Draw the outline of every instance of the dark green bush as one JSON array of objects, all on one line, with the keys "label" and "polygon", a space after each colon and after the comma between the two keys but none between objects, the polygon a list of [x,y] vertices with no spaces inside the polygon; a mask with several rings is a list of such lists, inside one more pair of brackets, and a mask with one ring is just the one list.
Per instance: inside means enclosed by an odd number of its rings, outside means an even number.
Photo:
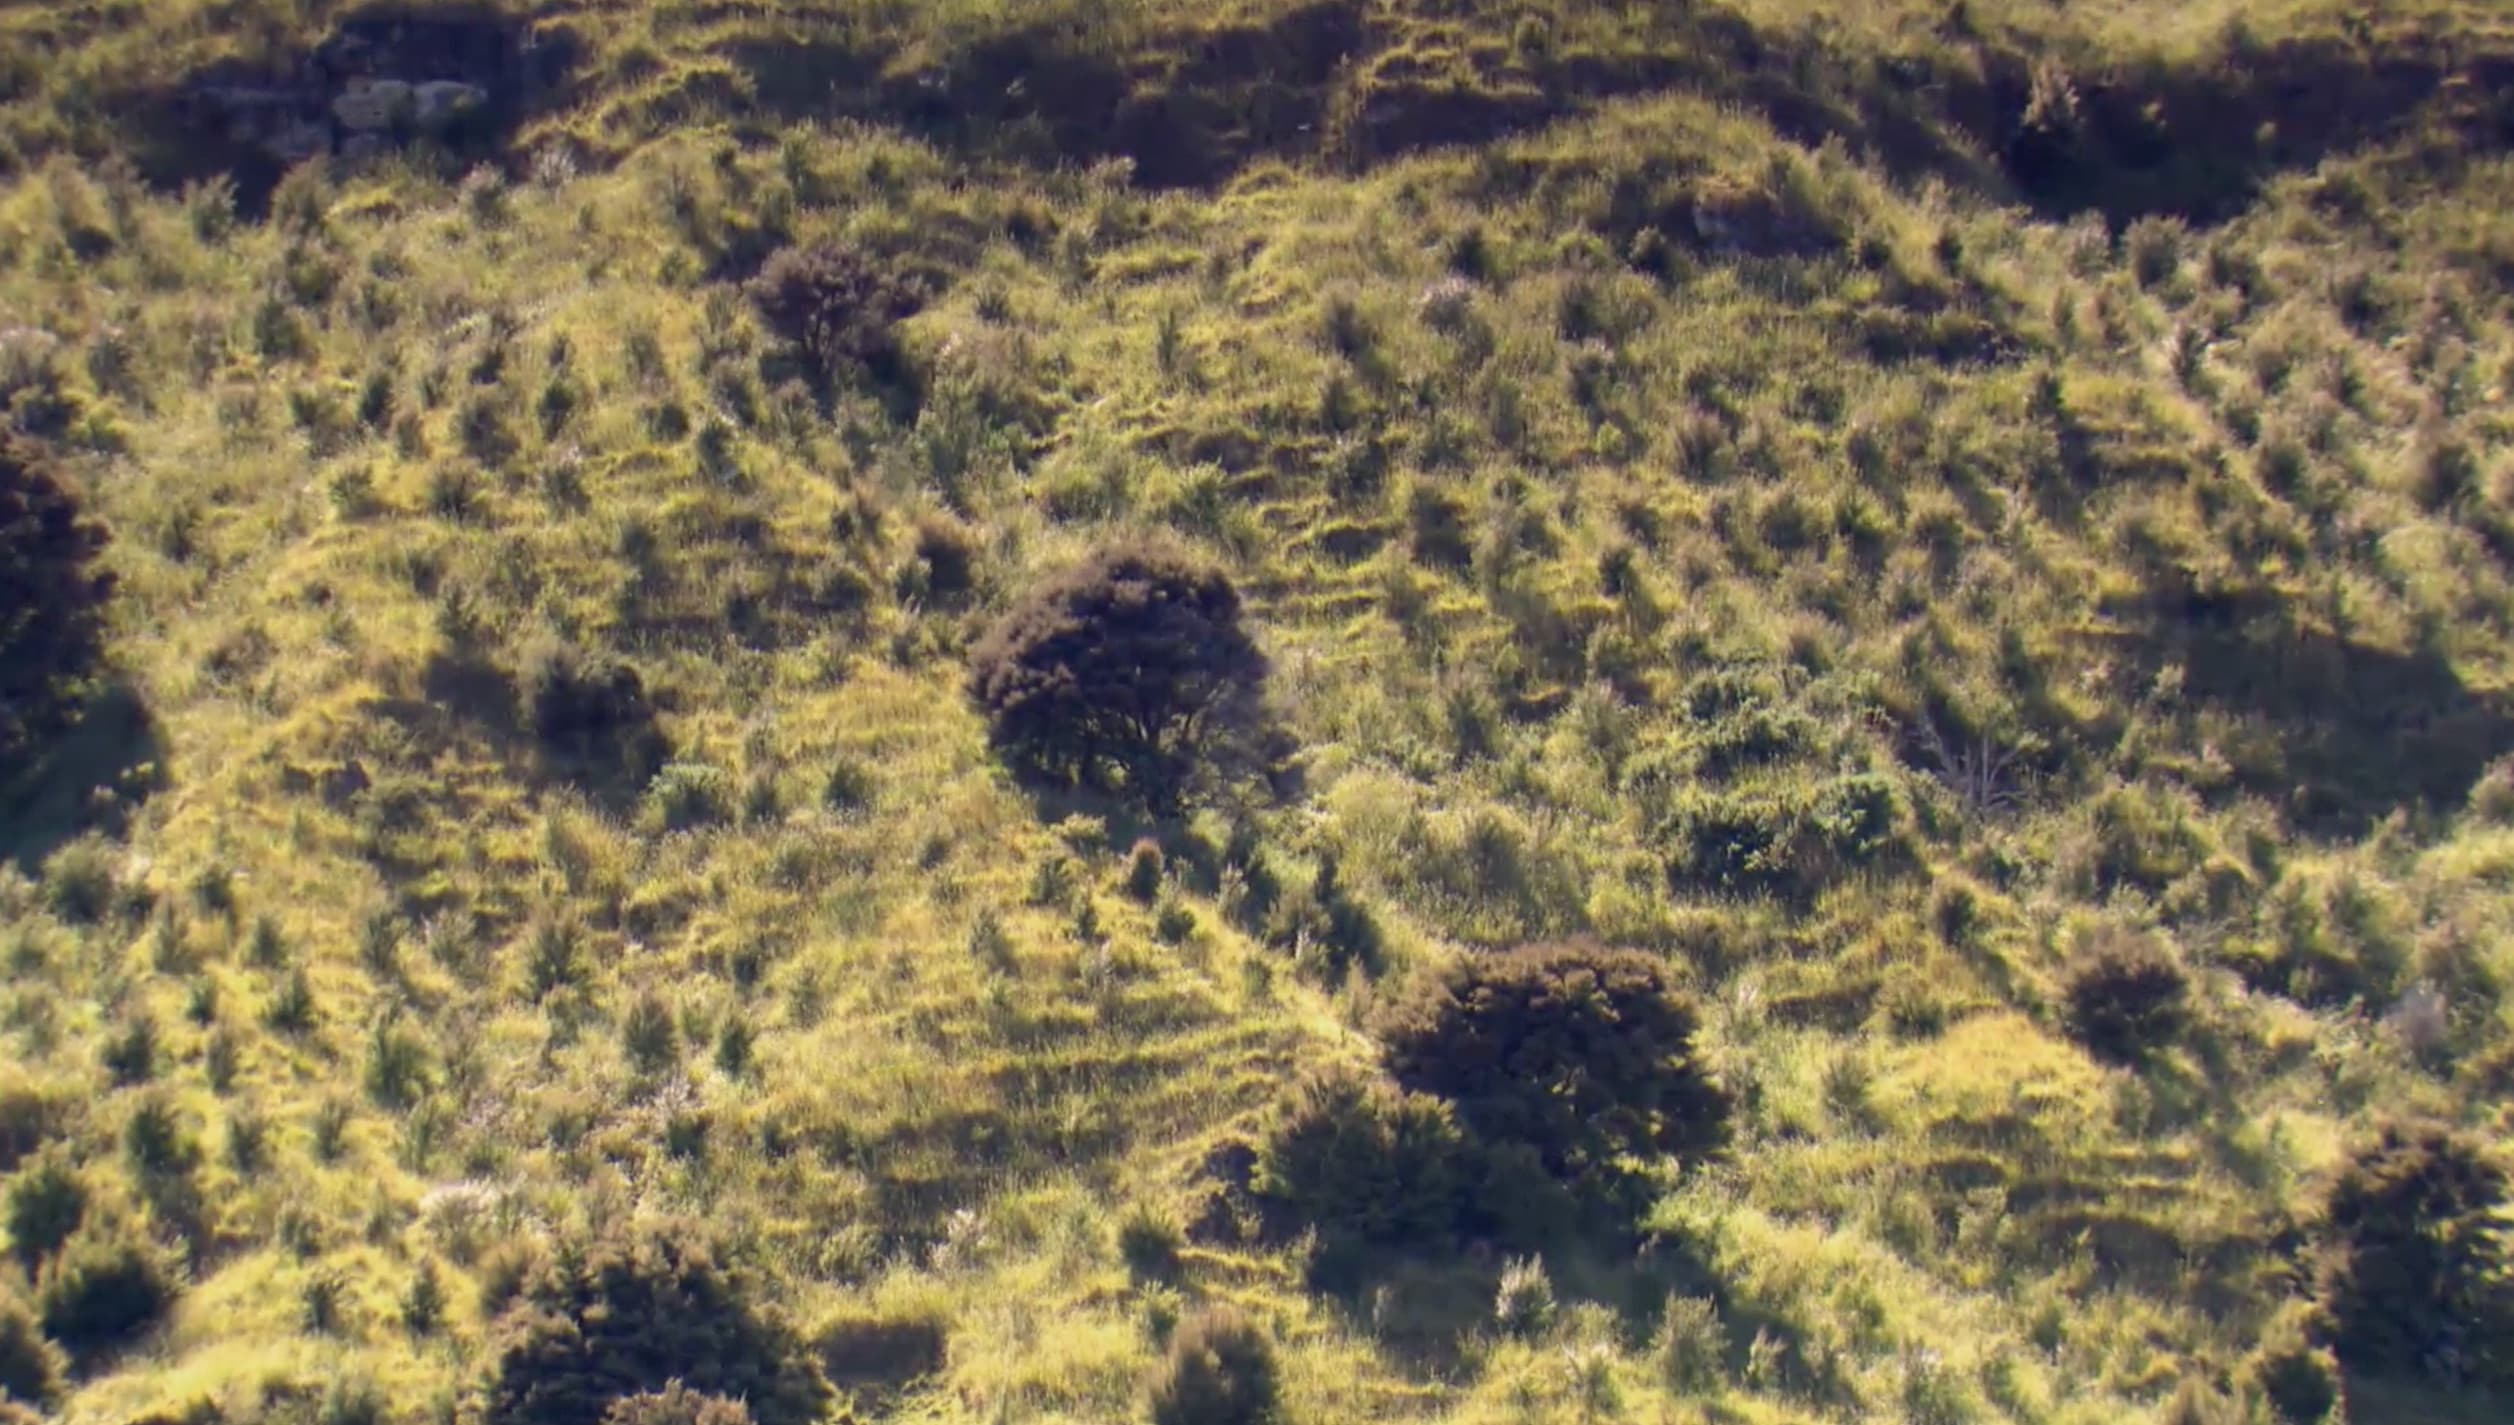
[{"label": "dark green bush", "polygon": [[34,1316],[15,1295],[0,1295],[0,1401],[12,1400],[38,1407],[52,1406],[58,1397],[64,1372],[59,1353],[45,1337]]},{"label": "dark green bush", "polygon": [[60,1128],[63,1107],[54,1097],[28,1084],[12,1083],[0,1087],[0,1173],[10,1172],[49,1141]]},{"label": "dark green bush", "polygon": [[[1793,899],[1808,897],[1847,874],[1866,868],[1892,865],[1902,850],[1902,797],[1891,779],[1877,774],[1855,774],[1805,786],[1727,790],[1689,788],[1674,796],[1658,826],[1658,838],[1667,848],[1670,879],[1682,889],[1720,890]],[[1628,778],[1666,780],[1666,771],[1648,759],[1638,759]]]},{"label": "dark green bush", "polygon": [[1379,1025],[1391,1071],[1404,1087],[1450,1099],[1463,1123],[1488,1144],[1524,1145],[1560,1180],[1579,1184],[1613,1174],[1625,1160],[1711,1153],[1726,1142],[1729,1098],[1710,1075],[1696,1041],[1699,1017],[1691,1001],[1671,987],[1662,962],[1643,953],[1576,943],[1532,946],[1471,959],[1397,1003]]},{"label": "dark green bush", "polygon": [[567,757],[615,765],[634,777],[645,777],[661,766],[670,752],[639,673],[627,664],[593,657],[554,636],[543,636],[526,647],[516,677],[518,702],[530,727],[548,749]]},{"label": "dark green bush", "polygon": [[1456,1233],[1470,1186],[1467,1147],[1447,1105],[1426,1095],[1403,1092],[1373,1076],[1338,1071],[1304,1082],[1278,1107],[1260,1142],[1253,1190],[1279,1229],[1315,1228],[1328,1249],[1437,1245]]},{"label": "dark green bush", "polygon": [[835,241],[784,249],[770,256],[746,290],[770,328],[803,355],[824,383],[866,377],[883,384],[899,384],[908,375],[897,328],[924,305],[924,291],[859,248]]},{"label": "dark green bush", "polygon": [[178,1291],[176,1277],[156,1245],[122,1232],[87,1227],[74,1235],[42,1270],[37,1281],[37,1306],[45,1334],[74,1355],[84,1359],[129,1342],[158,1322],[172,1306]]},{"label": "dark green bush", "polygon": [[972,656],[972,691],[992,722],[995,743],[1019,770],[1052,783],[1081,784],[1123,793],[1154,810],[1174,810],[1200,767],[1225,759],[1256,726],[1266,661],[1241,624],[1238,593],[1220,572],[1162,545],[1112,546],[1031,591],[986,634]]},{"label": "dark green bush", "polygon": [[58,1252],[84,1220],[88,1203],[88,1191],[74,1170],[57,1154],[47,1154],[33,1161],[9,1183],[5,1204],[5,1222],[14,1256],[27,1271],[34,1272],[43,1260]]},{"label": "dark green bush", "polygon": [[2112,1062],[2135,1063],[2177,1038],[2188,1022],[2189,974],[2154,937],[2127,932],[2102,933],[2080,952],[2069,969],[2066,987],[2066,1020],[2070,1033],[2091,1052]]},{"label": "dark green bush", "polygon": [[2427,1375],[2444,1379],[2514,1380],[2514,1255],[2501,1214],[2509,1199],[2508,1169],[2479,1139],[2436,1123],[2391,1123],[2349,1161],[2328,1187],[2317,1225],[2316,1300],[2330,1322],[2331,1348],[2349,1369],[2377,1375]]},{"label": "dark green bush", "polygon": [[938,1311],[913,1307],[903,1311],[847,1310],[819,1324],[812,1339],[818,1360],[829,1379],[847,1390],[881,1396],[894,1393],[915,1381],[938,1373],[947,1362],[951,1322]]},{"label": "dark green bush", "polygon": [[738,1400],[694,1391],[676,1379],[661,1390],[624,1397],[611,1404],[604,1417],[604,1425],[753,1425],[753,1417],[747,1406]]},{"label": "dark green bush", "polygon": [[710,1248],[687,1227],[668,1228],[570,1243],[530,1276],[496,1325],[495,1358],[486,1413],[488,1425],[599,1425],[613,1401],[683,1382],[692,1390],[746,1401],[760,1425],[810,1425],[828,1405],[832,1394],[792,1331],[748,1300],[746,1284],[719,1264]]},{"label": "dark green bush", "polygon": [[1273,1341],[1255,1325],[1228,1308],[1210,1308],[1186,1320],[1173,1332],[1166,1360],[1151,1390],[1150,1412],[1153,1425],[1271,1425],[1280,1418],[1279,1381]]},{"label": "dark green bush", "polygon": [[2338,1363],[2332,1352],[2314,1341],[2310,1310],[2292,1306],[2277,1317],[2244,1363],[2242,1376],[2252,1391],[2268,1404],[2275,1420],[2284,1425],[2320,1425],[2342,1401],[2343,1385]]},{"label": "dark green bush", "polygon": [[16,767],[35,742],[59,731],[69,721],[102,654],[103,608],[114,587],[113,576],[96,565],[109,537],[104,526],[85,515],[78,494],[58,471],[43,446],[0,430],[0,767]]}]

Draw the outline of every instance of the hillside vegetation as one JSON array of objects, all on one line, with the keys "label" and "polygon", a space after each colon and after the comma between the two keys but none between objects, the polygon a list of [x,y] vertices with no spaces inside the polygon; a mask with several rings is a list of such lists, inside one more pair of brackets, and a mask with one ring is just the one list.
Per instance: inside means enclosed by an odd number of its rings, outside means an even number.
[{"label": "hillside vegetation", "polygon": [[1698,0],[1035,0],[0,0],[0,1101],[0,1422],[663,1425],[865,1422],[1907,1422],[1911,1425],[2500,1421],[2514,1410],[2514,302],[2514,13],[2492,0]]}]

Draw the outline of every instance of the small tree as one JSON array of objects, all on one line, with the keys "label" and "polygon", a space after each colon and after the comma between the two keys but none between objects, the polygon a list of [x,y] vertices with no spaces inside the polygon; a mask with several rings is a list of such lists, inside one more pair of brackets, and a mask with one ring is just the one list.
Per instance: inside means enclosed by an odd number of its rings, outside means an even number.
[{"label": "small tree", "polygon": [[2514,1379],[2514,1254],[2501,1213],[2509,1201],[2509,1171],[2476,1140],[2438,1123],[2391,1124],[2347,1164],[2330,1185],[2321,1214],[2316,1282],[2319,1302],[2330,1323],[2331,1344],[2342,1364],[2365,1373]]},{"label": "small tree", "polygon": [[1112,547],[1033,590],[986,634],[973,654],[972,694],[992,719],[995,742],[1020,771],[1054,782],[1120,790],[1156,811],[1174,811],[1198,766],[1222,757],[1255,725],[1266,662],[1241,624],[1239,597],[1225,575],[1162,545]]},{"label": "small tree", "polygon": [[895,327],[923,307],[924,292],[859,248],[837,241],[783,249],[770,257],[746,290],[768,325],[808,359],[825,382],[862,374],[884,384],[895,384],[907,374]]},{"label": "small tree", "polygon": [[1402,1092],[1371,1075],[1342,1071],[1302,1083],[1277,1111],[1261,1142],[1254,1184],[1258,1198],[1290,1225],[1314,1227],[1330,1248],[1437,1244],[1455,1233],[1468,1189],[1467,1148],[1446,1104],[1427,1096]]},{"label": "small tree", "polygon": [[58,731],[75,708],[82,683],[102,654],[102,608],[114,585],[113,576],[95,566],[109,538],[104,526],[86,516],[77,496],[36,443],[0,431],[0,767],[14,766],[37,739]]},{"label": "small tree", "polygon": [[2066,1021],[2072,1034],[2096,1056],[2119,1063],[2136,1063],[2180,1034],[2188,1018],[2189,974],[2153,937],[2124,932],[2104,934],[2080,953],[2068,973]]},{"label": "small tree", "polygon": [[674,1228],[572,1244],[530,1280],[499,1324],[499,1347],[486,1413],[487,1425],[601,1425],[614,1401],[682,1383],[691,1391],[745,1401],[759,1425],[809,1425],[826,1409],[832,1394],[798,1339],[779,1321],[752,1306],[740,1281],[720,1267],[708,1247],[688,1230]]},{"label": "small tree", "polygon": [[1473,958],[1398,1004],[1380,1025],[1391,1070],[1404,1086],[1450,1099],[1464,1123],[1488,1144],[1524,1147],[1559,1181],[1601,1186],[1618,1173],[1621,1160],[1710,1152],[1725,1142],[1729,1099],[1712,1079],[1695,1042],[1699,1013],[1668,981],[1661,962],[1642,953],[1575,943],[1535,946]]},{"label": "small tree", "polygon": [[1273,1343],[1260,1328],[1227,1308],[1204,1310],[1176,1328],[1166,1360],[1152,1391],[1150,1410],[1153,1425],[1270,1425],[1280,1418],[1279,1383]]}]

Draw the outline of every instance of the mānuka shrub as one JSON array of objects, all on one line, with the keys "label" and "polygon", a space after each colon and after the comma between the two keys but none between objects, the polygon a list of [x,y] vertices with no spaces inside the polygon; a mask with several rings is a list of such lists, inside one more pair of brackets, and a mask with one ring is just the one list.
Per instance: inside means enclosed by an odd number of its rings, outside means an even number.
[{"label": "m\u0101nuka shrub", "polygon": [[2114,1062],[2136,1063],[2180,1035],[2189,1018],[2190,976],[2170,952],[2152,936],[2117,930],[2097,935],[2078,955],[2067,972],[2065,1017],[2070,1033],[2094,1055]]},{"label": "m\u0101nuka shrub", "polygon": [[650,774],[667,760],[670,748],[657,725],[656,712],[638,671],[624,663],[592,655],[554,636],[542,636],[525,647],[516,674],[518,701],[531,728],[549,750],[565,757],[611,765],[638,779]]},{"label": "m\u0101nuka shrub", "polygon": [[36,1306],[45,1334],[77,1358],[89,1358],[132,1342],[171,1310],[179,1290],[178,1278],[164,1251],[154,1243],[128,1231],[92,1225],[74,1234],[38,1274]]},{"label": "m\u0101nuka shrub", "polygon": [[103,610],[116,582],[97,562],[109,539],[105,526],[85,513],[79,494],[60,472],[44,446],[0,430],[0,768],[13,767],[41,739],[59,731],[72,715],[102,654]]},{"label": "m\u0101nuka shrub", "polygon": [[1156,811],[1175,810],[1199,775],[1225,769],[1257,727],[1266,660],[1242,625],[1239,594],[1222,572],[1164,543],[1114,544],[1031,590],[989,630],[972,653],[972,695],[992,721],[994,742],[1016,769],[1038,780],[1123,794]]},{"label": "m\u0101nuka shrub", "polygon": [[2475,1137],[2437,1122],[2392,1123],[2352,1156],[2327,1187],[2317,1225],[2316,1291],[2334,1353],[2350,1370],[2375,1375],[2423,1375],[2451,1382],[2473,1379],[2514,1383],[2514,1250],[2504,1212],[2509,1202],[2509,1171],[2502,1158]]},{"label": "m\u0101nuka shrub", "polygon": [[1569,941],[1471,957],[1392,1008],[1378,1025],[1393,1076],[1408,1088],[1441,1096],[1455,1105],[1461,1121],[1490,1143],[1527,1145],[1559,1179],[1574,1180],[1630,1159],[1705,1154],[1725,1145],[1730,1101],[1710,1072],[1698,1044],[1699,1015],[1694,1003],[1670,982],[1664,962],[1643,952]]},{"label": "m\u0101nuka shrub", "polygon": [[751,1299],[746,1281],[720,1263],[711,1247],[689,1226],[670,1224],[646,1230],[617,1232],[567,1244],[526,1281],[497,1324],[494,1367],[484,1419],[491,1425],[601,1425],[616,1401],[672,1388],[676,1382],[690,1392],[742,1401],[759,1425],[811,1425],[828,1407],[832,1394],[802,1343],[786,1325]]},{"label": "m\u0101nuka shrub", "polygon": [[1207,1308],[1179,1325],[1171,1337],[1168,1353],[1151,1390],[1150,1413],[1153,1425],[1270,1425],[1281,1418],[1279,1373],[1273,1340],[1251,1320],[1228,1308]]},{"label": "m\u0101nuka shrub", "polygon": [[769,257],[746,291],[770,328],[798,350],[826,383],[864,376],[884,385],[899,384],[908,374],[896,327],[924,306],[924,289],[861,248],[843,242],[830,241],[783,249]]},{"label": "m\u0101nuka shrub", "polygon": [[1330,1250],[1438,1245],[1455,1235],[1473,1183],[1469,1148],[1448,1105],[1425,1094],[1404,1092],[1373,1074],[1349,1070],[1319,1075],[1299,1085],[1276,1110],[1261,1139],[1253,1189],[1279,1228],[1313,1227]]}]

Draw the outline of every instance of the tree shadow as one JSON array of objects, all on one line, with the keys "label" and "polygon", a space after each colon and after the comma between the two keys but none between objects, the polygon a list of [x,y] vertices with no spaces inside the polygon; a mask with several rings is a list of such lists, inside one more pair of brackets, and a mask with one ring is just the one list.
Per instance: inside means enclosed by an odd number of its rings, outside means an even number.
[{"label": "tree shadow", "polygon": [[2514,716],[2499,697],[2471,689],[2447,659],[2430,648],[2403,651],[2374,647],[2305,621],[2285,599],[2266,589],[2203,590],[2172,579],[2150,586],[2132,617],[2141,627],[2138,655],[2148,676],[2179,666],[2182,699],[2258,724],[2272,734],[2276,762],[2237,768],[2244,790],[2278,799],[2299,828],[2318,835],[2359,835],[2390,812],[2412,805],[2443,809],[2459,805],[2492,760],[2514,748]]},{"label": "tree shadow", "polygon": [[0,858],[32,874],[60,845],[92,831],[117,836],[125,830],[131,813],[164,783],[165,744],[159,724],[134,686],[116,681],[87,705],[71,728],[39,750],[31,764],[0,777]]}]

